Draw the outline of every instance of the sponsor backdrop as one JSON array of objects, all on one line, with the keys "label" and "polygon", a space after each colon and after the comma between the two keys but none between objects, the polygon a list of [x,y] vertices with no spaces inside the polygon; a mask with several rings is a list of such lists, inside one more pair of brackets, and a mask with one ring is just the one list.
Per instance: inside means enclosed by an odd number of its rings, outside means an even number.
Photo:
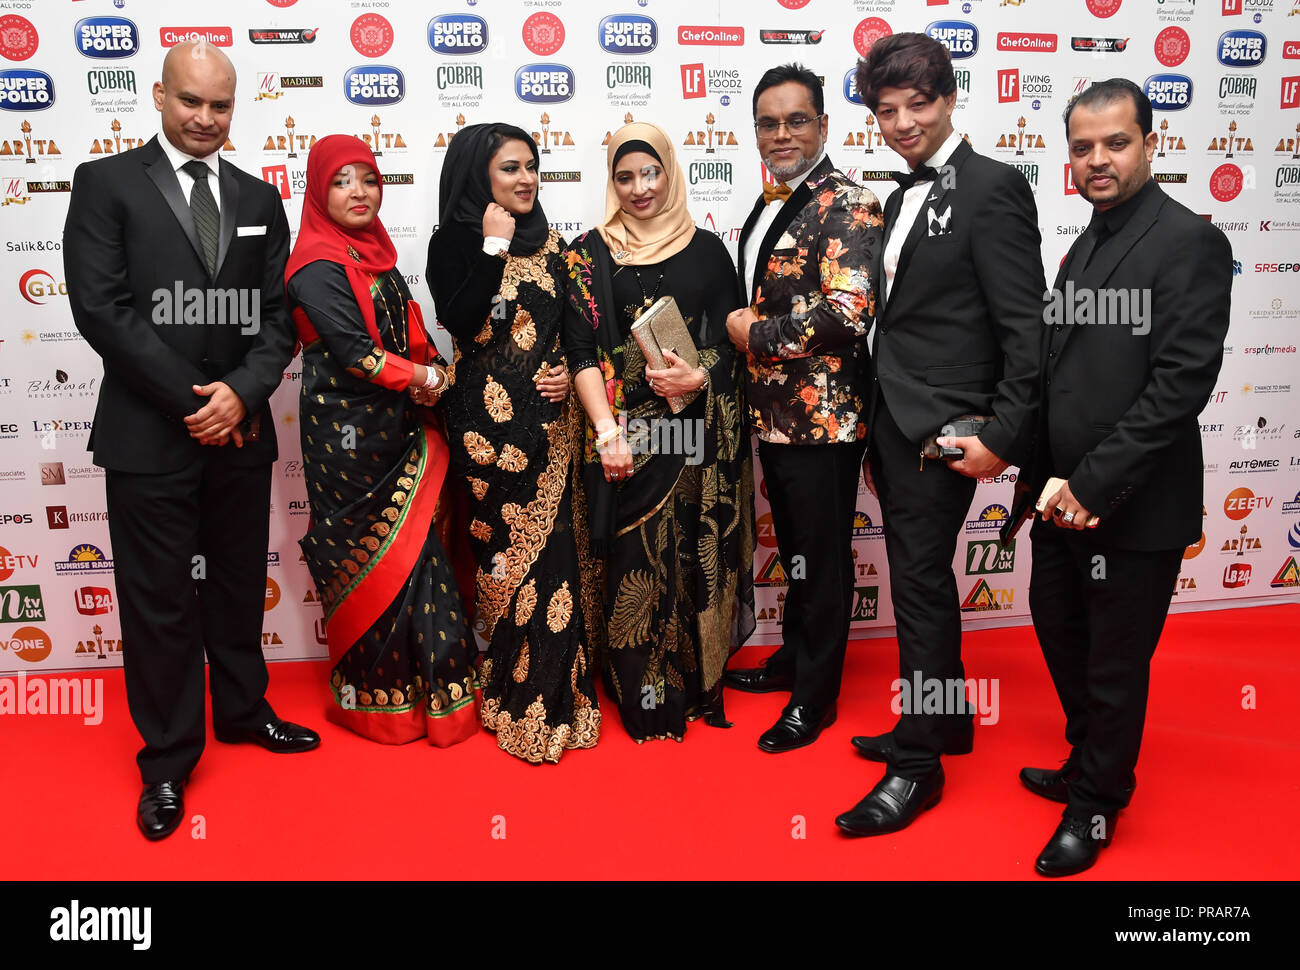
[{"label": "sponsor backdrop", "polygon": [[[1300,431],[1294,390],[1300,320],[1300,0],[672,0],[396,3],[382,0],[230,0],[221,4],[163,4],[134,0],[0,0],[0,313],[0,671],[113,666],[123,655],[101,472],[85,450],[101,375],[99,360],[75,331],[68,308],[60,242],[71,179],[78,163],[139,146],[159,130],[150,94],[165,48],[198,33],[226,51],[239,69],[237,104],[225,158],[277,187],[296,230],[308,151],[319,136],[348,131],[372,144],[388,182],[383,216],[413,292],[428,305],[423,273],[427,240],[436,222],[436,187],[448,143],[465,124],[500,119],[532,130],[543,151],[544,208],[566,239],[594,223],[604,209],[604,141],[626,120],[652,120],[671,133],[688,176],[690,205],[699,226],[722,237],[732,251],[763,176],[751,125],[751,90],[766,66],[799,59],[824,77],[830,155],[840,168],[885,198],[899,164],[854,90],[850,70],[875,38],[894,31],[927,30],[953,52],[959,89],[956,125],[976,149],[1017,166],[1036,193],[1048,279],[1090,215],[1069,181],[1060,114],[1070,96],[1094,79],[1123,75],[1145,85],[1158,110],[1156,172],[1167,192],[1226,231],[1234,250],[1233,316],[1221,380],[1201,420],[1206,449],[1204,535],[1188,552],[1176,593],[1176,609],[1295,598],[1300,587]],[[297,438],[298,361],[293,362],[274,401],[282,456],[276,467],[263,646],[271,660],[325,656],[321,611],[296,544],[309,521]],[[1028,532],[1006,551],[995,543],[1015,474],[980,484],[954,560],[968,623],[1027,622]],[[893,625],[878,504],[863,491],[855,529],[855,631],[886,634]],[[785,586],[765,495],[758,496],[759,638],[778,640]]]}]

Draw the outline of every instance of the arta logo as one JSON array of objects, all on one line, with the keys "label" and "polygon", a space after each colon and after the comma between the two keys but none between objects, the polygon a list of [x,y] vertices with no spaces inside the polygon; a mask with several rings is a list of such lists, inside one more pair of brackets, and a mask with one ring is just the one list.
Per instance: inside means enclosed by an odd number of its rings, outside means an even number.
[{"label": "arta logo", "polygon": [[350,103],[363,106],[378,106],[391,105],[403,100],[405,89],[403,73],[395,67],[381,64],[374,64],[354,67],[344,75],[344,95]]},{"label": "arta logo", "polygon": [[1159,74],[1148,77],[1143,84],[1143,88],[1154,109],[1169,111],[1186,109],[1192,101],[1193,84],[1189,76],[1178,74]]},{"label": "arta logo", "polygon": [[1155,39],[1154,50],[1156,58],[1166,67],[1173,67],[1182,63],[1190,53],[1191,42],[1187,31],[1177,26],[1169,26],[1162,30]]},{"label": "arta logo", "polygon": [[55,91],[52,77],[43,71],[31,69],[0,69],[0,109],[19,111],[32,111],[43,110],[51,106],[55,99]]},{"label": "arta logo", "polygon": [[12,634],[0,641],[0,649],[11,651],[19,658],[29,663],[37,663],[47,659],[52,649],[52,640],[41,628],[26,626],[14,630]]},{"label": "arta logo", "polygon": [[468,14],[447,14],[434,17],[429,23],[427,35],[429,46],[437,53],[448,55],[470,55],[480,53],[486,49],[488,41],[488,31],[486,21],[480,17]]},{"label": "arta logo", "polygon": [[1224,32],[1219,39],[1217,56],[1221,64],[1231,67],[1249,68],[1257,66],[1264,61],[1267,47],[1265,34],[1255,30],[1242,29]]},{"label": "arta logo", "polygon": [[77,22],[74,28],[74,36],[78,51],[85,56],[105,59],[131,57],[140,50],[140,38],[137,26],[130,20],[118,17],[102,16],[85,18]]},{"label": "arta logo", "polygon": [[548,63],[527,64],[518,69],[515,76],[515,93],[520,100],[530,103],[547,104],[561,103],[569,100],[574,96],[575,78],[573,70],[563,64]]},{"label": "arta logo", "polygon": [[925,28],[925,33],[945,46],[954,60],[971,57],[978,51],[978,29],[971,23],[953,20],[933,22]]},{"label": "arta logo", "polygon": [[364,56],[371,57],[383,56],[390,49],[395,38],[394,30],[390,22],[380,14],[366,13],[356,18],[351,26],[350,39],[355,49]]},{"label": "arta logo", "polygon": [[522,30],[524,43],[532,53],[542,56],[548,56],[558,51],[563,45],[565,38],[565,31],[562,21],[556,16],[548,12],[539,12],[532,15],[525,20]]},{"label": "arta logo", "polygon": [[657,47],[657,25],[651,18],[639,15],[626,14],[606,16],[598,25],[598,37],[601,48],[608,53],[633,55],[648,53]]},{"label": "arta logo", "polygon": [[861,21],[854,30],[853,37],[854,46],[861,56],[866,57],[877,40],[893,33],[891,26],[881,18],[870,17]]},{"label": "arta logo", "polygon": [[35,27],[30,20],[18,15],[5,15],[0,18],[0,55],[12,61],[22,61],[31,57],[38,50],[39,38]]}]

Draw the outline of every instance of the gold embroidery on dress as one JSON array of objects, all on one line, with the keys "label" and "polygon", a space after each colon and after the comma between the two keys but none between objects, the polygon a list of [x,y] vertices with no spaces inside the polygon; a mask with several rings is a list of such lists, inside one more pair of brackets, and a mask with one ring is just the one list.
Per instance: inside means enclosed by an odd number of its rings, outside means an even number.
[{"label": "gold embroidery on dress", "polygon": [[561,585],[553,594],[547,607],[547,619],[548,629],[557,634],[567,626],[572,616],[573,597],[568,588],[568,582],[564,581]]},{"label": "gold embroidery on dress", "polygon": [[501,507],[500,514],[503,521],[508,525],[512,524],[519,514],[521,507],[516,503],[506,503]]},{"label": "gold embroidery on dress", "polygon": [[513,444],[504,444],[497,462],[497,466],[507,471],[517,473],[522,472],[527,466],[528,462],[525,453]]},{"label": "gold embroidery on dress", "polygon": [[525,626],[531,618],[538,600],[535,579],[531,579],[520,588],[516,601],[516,610],[515,621],[518,626]]},{"label": "gold embroidery on dress", "polygon": [[467,452],[474,461],[481,465],[487,465],[495,463],[497,459],[496,451],[486,438],[474,431],[468,431],[463,434],[463,439]]},{"label": "gold embroidery on dress", "polygon": [[469,477],[468,482],[474,495],[477,500],[481,501],[488,491],[489,485],[486,481],[473,477]]},{"label": "gold embroidery on dress", "polygon": [[499,698],[484,699],[481,717],[485,727],[496,732],[498,745],[501,750],[534,764],[544,761],[557,763],[565,750],[595,747],[599,736],[601,713],[577,687],[577,665],[571,673],[574,701],[572,724],[561,724],[553,728],[547,724],[545,707],[541,694],[528,706],[523,717],[517,721],[506,711],[501,710]]},{"label": "gold embroidery on dress", "polygon": [[492,328],[491,319],[487,318],[478,334],[474,338],[475,342],[481,345],[485,345],[491,340],[492,334]]},{"label": "gold embroidery on dress", "polygon": [[548,256],[560,251],[559,236],[554,229],[548,233],[547,243],[537,252],[528,256],[519,256],[507,255],[500,291],[501,298],[511,301],[518,300],[518,285],[529,280],[553,297],[556,293],[554,280],[547,269]]},{"label": "gold embroidery on dress", "polygon": [[522,645],[519,655],[512,671],[512,679],[517,683],[524,683],[528,677],[529,663],[529,647],[526,638]]},{"label": "gold embroidery on dress", "polygon": [[492,535],[492,528],[487,524],[476,518],[470,524],[469,531],[472,536],[481,541],[486,542],[490,540]]},{"label": "gold embroidery on dress", "polygon": [[484,406],[491,418],[498,423],[509,422],[513,417],[513,406],[508,393],[503,385],[499,384],[489,375],[483,391]]},{"label": "gold embroidery on dress", "polygon": [[516,310],[511,329],[512,336],[517,345],[525,351],[531,350],[536,343],[537,333],[533,318],[530,312],[522,307]]}]

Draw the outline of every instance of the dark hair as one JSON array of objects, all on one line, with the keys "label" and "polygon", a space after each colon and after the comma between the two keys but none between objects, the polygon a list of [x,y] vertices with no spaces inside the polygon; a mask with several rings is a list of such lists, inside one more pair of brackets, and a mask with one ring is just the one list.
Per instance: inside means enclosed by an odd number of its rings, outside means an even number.
[{"label": "dark hair", "polygon": [[504,123],[490,123],[487,127],[487,158],[489,162],[505,142],[512,140],[520,140],[529,146],[536,162],[540,163],[538,149],[530,134],[517,126]]},{"label": "dark hair", "polygon": [[1071,99],[1063,113],[1067,139],[1069,135],[1069,122],[1072,111],[1078,104],[1087,107],[1109,105],[1128,96],[1133,102],[1139,126],[1143,139],[1152,132],[1153,111],[1151,103],[1144,91],[1133,82],[1125,78],[1112,78],[1107,80],[1096,82],[1091,85],[1080,94]]},{"label": "dark hair", "polygon": [[883,37],[876,41],[867,56],[858,62],[855,78],[858,94],[873,113],[877,110],[881,90],[888,87],[918,90],[931,101],[940,97],[946,97],[956,91],[956,81],[949,51],[942,43],[923,33],[904,32]]},{"label": "dark hair", "polygon": [[807,88],[814,107],[818,115],[824,114],[824,98],[822,84],[818,76],[813,72],[799,63],[791,63],[771,68],[762,75],[754,91],[752,110],[755,117],[757,116],[757,105],[760,95],[769,88],[792,81],[800,83]]}]

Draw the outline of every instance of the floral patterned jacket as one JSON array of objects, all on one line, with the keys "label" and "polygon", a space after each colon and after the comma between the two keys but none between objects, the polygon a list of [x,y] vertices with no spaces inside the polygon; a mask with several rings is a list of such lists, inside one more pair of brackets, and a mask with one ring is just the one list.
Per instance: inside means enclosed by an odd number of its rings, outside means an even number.
[{"label": "floral patterned jacket", "polygon": [[883,213],[876,195],[835,170],[828,158],[822,161],[792,198],[808,192],[808,201],[784,230],[769,253],[759,252],[755,273],[754,322],[749,335],[747,398],[760,440],[772,443],[807,444],[852,442],[866,437],[870,364],[867,338],[875,313],[875,290],[872,271],[883,243]]}]

